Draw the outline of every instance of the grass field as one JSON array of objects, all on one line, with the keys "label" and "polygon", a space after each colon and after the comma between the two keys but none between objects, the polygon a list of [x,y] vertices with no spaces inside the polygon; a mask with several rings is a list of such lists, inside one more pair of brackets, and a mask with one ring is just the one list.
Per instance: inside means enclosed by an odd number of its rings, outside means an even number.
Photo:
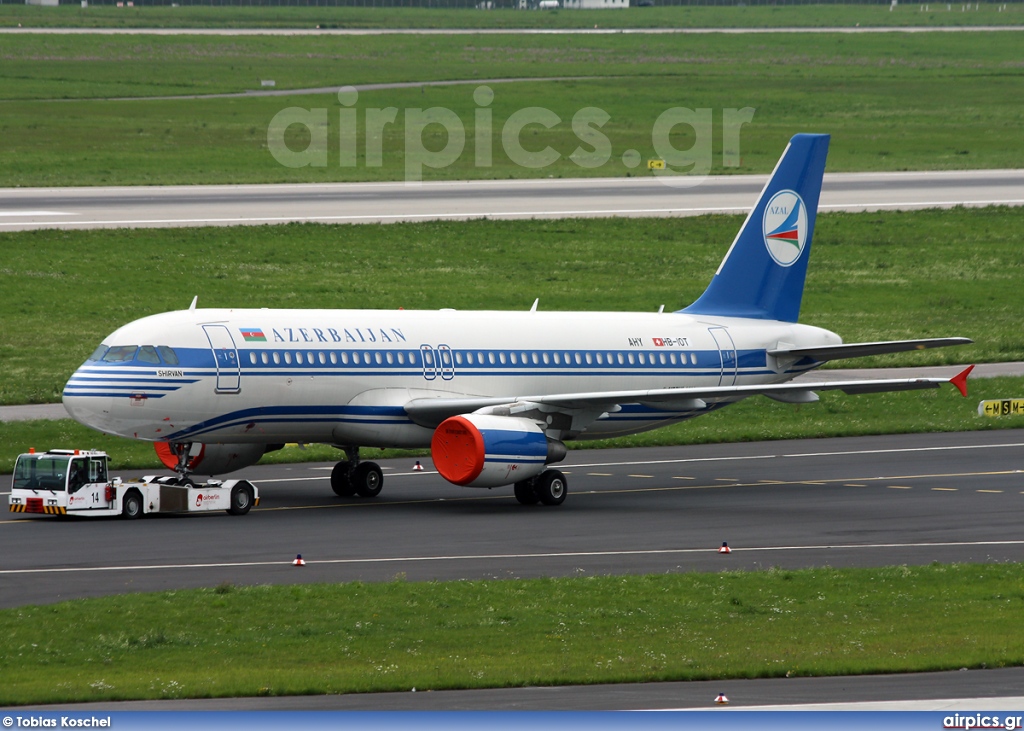
[{"label": "grass field", "polygon": [[[660,115],[674,106],[710,110],[712,129],[697,141],[689,126],[675,126],[671,140],[676,150],[709,143],[713,173],[769,172],[791,134],[807,130],[832,133],[829,171],[1001,168],[1024,167],[1024,146],[1019,144],[1024,74],[1019,58],[1019,32],[853,36],[817,35],[801,37],[799,55],[787,52],[792,36],[553,36],[286,38],[0,36],[0,186],[306,182],[404,179],[407,110],[439,107],[453,111],[465,129],[467,145],[454,164],[424,171],[424,179],[649,175],[645,168],[628,169],[621,160],[626,149],[639,151],[641,159],[656,157],[652,128]],[[259,88],[260,79],[273,79],[281,89],[378,82],[521,77],[584,76],[582,80],[493,84],[491,143],[495,155],[491,166],[476,166],[475,85],[361,92],[358,101],[358,156],[353,166],[338,163],[341,106],[335,95],[209,99],[105,101],[97,98],[246,91]],[[327,110],[327,165],[291,168],[279,164],[268,150],[268,128],[277,113],[291,106]],[[549,129],[534,123],[521,136],[527,150],[555,149],[560,159],[537,170],[516,165],[503,150],[502,128],[513,112],[530,106],[553,110],[562,122]],[[584,168],[568,157],[577,149],[590,150],[572,130],[572,115],[589,106],[605,111],[610,119],[601,129],[611,143],[608,162]],[[755,109],[740,133],[738,165],[723,163],[724,109]],[[366,158],[367,109],[399,110],[380,135],[381,165]],[[422,136],[427,149],[438,150],[448,141],[444,127],[430,124]],[[294,126],[289,135],[293,149],[304,149],[311,133]]]},{"label": "grass field", "polygon": [[1013,564],[677,574],[656,576],[449,582],[236,587],[130,595],[0,611],[0,655],[6,681],[0,686],[0,705],[134,699],[309,694],[684,680],[909,672],[1024,664],[1024,631],[1019,620],[1024,604],[1024,567]]},{"label": "grass field", "polygon": [[0,26],[49,27],[188,28],[344,28],[481,28],[485,29],[550,28],[732,28],[755,27],[853,27],[1013,25],[1024,21],[1024,14],[1018,4],[1012,3],[1003,11],[1000,3],[983,3],[973,12],[964,12],[962,3],[947,11],[945,3],[930,2],[926,12],[919,3],[905,3],[892,12],[885,4],[718,7],[652,7],[613,11],[601,10],[535,11],[423,8],[293,7],[267,7],[139,6],[132,8],[92,5],[88,10],[65,5],[58,8],[27,7],[19,4],[0,4]]},{"label": "grass field", "polygon": [[[582,219],[558,221],[494,221],[418,223],[381,226],[299,224],[255,227],[26,232],[0,235],[0,249],[5,252],[0,272],[0,404],[57,402],[67,378],[104,337],[121,325],[151,313],[185,308],[197,293],[200,307],[475,309],[527,309],[537,296],[544,310],[650,311],[679,309],[694,301],[707,285],[743,219],[737,215],[675,219]],[[961,335],[977,340],[973,346],[858,360],[859,365],[907,365],[1024,360],[1024,339],[1020,327],[1024,255],[1017,236],[1024,221],[1024,208],[992,208],[865,214],[823,214],[818,221],[800,321],[838,331],[848,342]]]}]

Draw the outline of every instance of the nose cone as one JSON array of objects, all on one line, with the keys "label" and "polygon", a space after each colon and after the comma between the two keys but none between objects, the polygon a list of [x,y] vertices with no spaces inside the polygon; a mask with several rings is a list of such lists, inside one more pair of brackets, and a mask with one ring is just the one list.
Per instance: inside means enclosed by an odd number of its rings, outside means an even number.
[{"label": "nose cone", "polygon": [[118,433],[113,427],[112,416],[113,398],[95,385],[79,369],[69,380],[64,388],[62,399],[65,408],[72,418],[82,424],[107,433]]}]

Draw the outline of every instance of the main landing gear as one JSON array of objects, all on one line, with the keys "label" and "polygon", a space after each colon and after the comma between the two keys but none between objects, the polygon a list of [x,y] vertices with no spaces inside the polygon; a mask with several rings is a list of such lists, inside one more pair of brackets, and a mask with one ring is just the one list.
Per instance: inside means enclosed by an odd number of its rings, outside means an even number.
[{"label": "main landing gear", "polygon": [[563,504],[567,494],[567,481],[565,475],[560,471],[551,469],[545,471],[536,477],[515,483],[514,490],[515,497],[520,504],[527,505],[533,505],[539,502],[551,506]]},{"label": "main landing gear", "polygon": [[336,495],[343,497],[350,497],[356,495],[362,497],[376,497],[380,492],[383,485],[383,475],[379,466],[373,462],[359,462],[358,447],[343,447],[347,459],[337,463],[331,472],[331,486]]}]

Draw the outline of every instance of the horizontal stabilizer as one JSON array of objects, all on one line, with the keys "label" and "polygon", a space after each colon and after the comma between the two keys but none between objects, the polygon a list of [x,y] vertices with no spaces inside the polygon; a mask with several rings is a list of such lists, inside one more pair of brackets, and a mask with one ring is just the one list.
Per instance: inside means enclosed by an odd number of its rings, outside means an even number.
[{"label": "horizontal stabilizer", "polygon": [[797,359],[808,357],[821,362],[838,359],[851,358],[943,347],[971,344],[973,340],[961,337],[943,338],[846,344],[819,346],[818,347],[769,350],[766,354],[773,357],[787,357]]}]

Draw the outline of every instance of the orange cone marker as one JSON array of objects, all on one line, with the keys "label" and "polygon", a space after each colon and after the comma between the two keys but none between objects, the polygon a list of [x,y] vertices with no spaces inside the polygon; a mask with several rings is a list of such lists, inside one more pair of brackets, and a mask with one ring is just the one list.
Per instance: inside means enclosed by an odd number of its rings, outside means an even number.
[{"label": "orange cone marker", "polygon": [[714,702],[719,705],[727,705],[729,702],[728,698],[726,697],[724,693],[719,693]]},{"label": "orange cone marker", "polygon": [[421,461],[416,461],[416,462],[413,468],[413,471],[423,471],[424,469],[420,462]]},{"label": "orange cone marker", "polygon": [[728,545],[727,542],[723,542],[722,546],[718,551],[718,553],[723,554],[728,554],[732,552]]},{"label": "orange cone marker", "polygon": [[297,554],[296,558],[292,563],[293,566],[305,566],[306,564],[301,555],[302,554]]}]

